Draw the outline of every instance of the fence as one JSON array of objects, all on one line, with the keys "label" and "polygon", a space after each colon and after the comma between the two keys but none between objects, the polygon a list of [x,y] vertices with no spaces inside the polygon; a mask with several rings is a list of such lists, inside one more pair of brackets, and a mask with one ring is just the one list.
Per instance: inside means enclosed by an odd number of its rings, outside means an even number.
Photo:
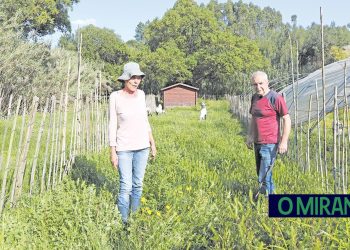
[{"label": "fence", "polygon": [[86,96],[69,101],[67,92],[63,93],[58,97],[54,96],[45,100],[44,105],[39,105],[40,99],[36,97],[29,101],[21,97],[14,101],[11,95],[6,106],[2,101],[4,97],[0,97],[0,108],[2,112],[2,119],[0,123],[1,146],[0,159],[1,192],[0,197],[0,213],[6,206],[13,207],[23,193],[33,195],[55,188],[72,168],[76,156],[82,154],[101,151],[107,144],[107,124],[108,120],[107,97],[101,96],[98,87],[93,92]]}]

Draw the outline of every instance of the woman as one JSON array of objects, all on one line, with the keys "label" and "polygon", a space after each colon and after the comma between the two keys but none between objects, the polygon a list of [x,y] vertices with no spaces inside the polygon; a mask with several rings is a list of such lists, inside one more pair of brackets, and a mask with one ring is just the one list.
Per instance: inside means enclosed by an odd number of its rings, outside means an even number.
[{"label": "woman", "polygon": [[140,69],[139,65],[134,62],[130,62],[124,65],[123,73],[117,80],[124,83],[124,89],[114,92],[110,95],[109,108],[110,117],[109,126],[110,159],[114,168],[119,171],[120,185],[120,189],[117,204],[119,211],[121,214],[123,223],[127,223],[129,211],[135,211],[140,205],[140,200],[142,193],[142,186],[150,148],[153,159],[156,155],[156,148],[151,129],[148,120],[145,101],[145,93],[138,88],[145,74]]}]

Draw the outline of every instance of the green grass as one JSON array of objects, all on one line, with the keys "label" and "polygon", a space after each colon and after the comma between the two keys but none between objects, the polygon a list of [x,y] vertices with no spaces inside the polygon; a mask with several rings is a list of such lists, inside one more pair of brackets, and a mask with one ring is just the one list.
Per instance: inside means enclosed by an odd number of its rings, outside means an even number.
[{"label": "green grass", "polygon": [[[144,190],[141,210],[131,216],[131,223],[128,230],[124,230],[114,203],[118,190],[118,175],[110,165],[108,148],[99,154],[91,154],[79,157],[71,173],[62,184],[55,189],[42,195],[31,198],[24,197],[15,209],[6,209],[3,214],[0,235],[0,244],[3,249],[49,249],[53,248],[68,249],[233,249],[265,249],[269,248],[284,249],[322,249],[349,248],[349,221],[345,219],[290,219],[268,218],[268,201],[260,198],[257,203],[252,201],[252,195],[257,189],[257,180],[253,152],[247,149],[244,143],[245,128],[229,113],[228,103],[224,101],[207,101],[208,117],[206,121],[199,122],[199,108],[175,108],[160,116],[154,116],[150,118],[158,151],[157,160],[149,162],[144,182]],[[282,159],[278,159],[274,171],[274,178],[278,193],[321,193],[322,189],[316,175],[312,173],[304,174],[297,166]]]}]

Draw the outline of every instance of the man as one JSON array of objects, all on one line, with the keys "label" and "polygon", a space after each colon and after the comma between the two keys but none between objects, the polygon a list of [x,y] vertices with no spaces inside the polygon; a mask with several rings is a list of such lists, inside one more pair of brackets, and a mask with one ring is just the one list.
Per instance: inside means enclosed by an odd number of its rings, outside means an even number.
[{"label": "man", "polygon": [[[281,154],[287,152],[288,142],[291,126],[291,122],[287,107],[284,98],[276,92],[269,89],[269,84],[267,74],[261,71],[257,71],[252,74],[251,81],[255,93],[252,97],[250,111],[252,117],[248,132],[247,145],[250,149],[254,145],[256,164],[256,169],[260,186],[260,192],[266,195],[274,193],[274,184],[272,178],[272,173],[271,168],[276,158],[277,152]],[[282,136],[280,136],[280,117],[283,121],[283,129]]]}]

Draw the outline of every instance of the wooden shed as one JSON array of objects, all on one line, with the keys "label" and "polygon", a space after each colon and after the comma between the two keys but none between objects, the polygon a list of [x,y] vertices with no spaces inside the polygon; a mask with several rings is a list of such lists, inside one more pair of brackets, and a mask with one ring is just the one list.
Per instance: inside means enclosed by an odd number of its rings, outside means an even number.
[{"label": "wooden shed", "polygon": [[198,92],[199,89],[195,87],[182,83],[177,83],[175,84],[161,89],[164,109],[165,108],[180,106],[195,106],[197,102]]}]

